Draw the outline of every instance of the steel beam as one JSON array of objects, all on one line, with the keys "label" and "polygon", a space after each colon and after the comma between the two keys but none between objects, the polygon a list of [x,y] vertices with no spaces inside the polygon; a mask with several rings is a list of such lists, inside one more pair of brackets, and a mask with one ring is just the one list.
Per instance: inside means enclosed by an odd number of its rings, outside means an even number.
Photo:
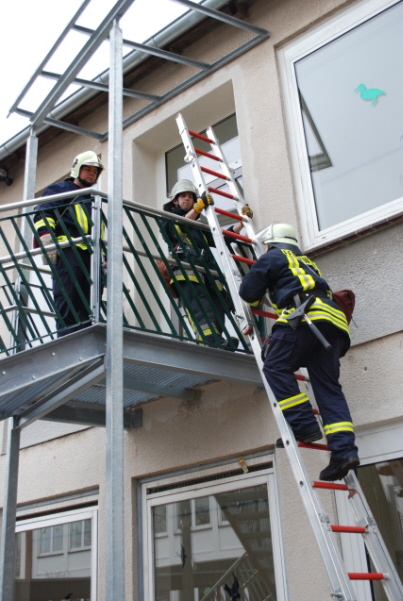
[{"label": "steel beam", "polygon": [[48,114],[55,106],[57,101],[65,91],[90,58],[108,36],[111,25],[114,19],[119,18],[130,6],[134,0],[119,0],[105,18],[100,25],[69,66],[65,72],[41,104],[34,114],[31,120],[33,125],[40,126]]},{"label": "steel beam", "polygon": [[124,550],[124,474],[123,425],[123,288],[122,254],[123,208],[122,190],[123,172],[123,136],[122,131],[123,109],[123,52],[122,33],[116,19],[110,32],[110,59],[109,122],[108,175],[108,279],[107,298],[108,306],[106,368],[106,509],[105,519],[107,544],[105,550],[106,601],[116,601],[125,599]]},{"label": "steel beam", "polygon": [[199,346],[191,343],[187,344],[179,341],[167,339],[154,335],[146,335],[135,332],[126,332],[124,340],[124,361],[135,364],[149,366],[157,366],[162,369],[166,369],[188,374],[206,375],[211,380],[227,380],[257,386],[262,386],[262,380],[253,356]]},{"label": "steel beam", "polygon": [[14,597],[15,551],[15,529],[16,519],[17,497],[20,438],[20,431],[14,428],[14,418],[9,418],[6,464],[6,468],[4,480],[5,484],[0,549],[0,595],[1,601],[13,601]]},{"label": "steel beam", "polygon": [[[102,134],[62,121],[48,117],[43,120],[45,124],[74,133],[85,136],[94,138],[100,140],[103,138],[104,134]],[[14,112],[22,116],[31,118],[35,114],[30,111],[23,109],[17,108]]]},{"label": "steel beam", "polygon": [[[80,402],[70,401],[46,415],[45,420],[66,423],[74,423],[79,425],[104,427],[106,423],[104,406],[98,406],[90,405]],[[124,422],[124,428],[128,430],[140,427],[142,426],[142,408],[136,409],[125,409],[123,418]]]},{"label": "steel beam", "polygon": [[95,383],[104,376],[105,369],[103,359],[95,365],[92,365],[83,372],[79,372],[75,377],[65,383],[36,404],[31,408],[26,410],[19,416],[18,423],[18,428],[22,429],[38,419],[44,418],[49,413],[53,411],[66,402]]},{"label": "steel beam", "polygon": [[171,0],[183,5],[191,9],[204,14],[214,19],[219,20],[229,25],[244,29],[258,35],[267,34],[267,30],[264,29],[257,26],[252,25],[241,20],[221,12],[193,2],[189,0]]},{"label": "steel beam", "polygon": [[[141,52],[164,59],[181,64],[205,70],[209,70],[210,65],[207,63],[179,55],[162,49],[155,46],[135,42],[127,39],[123,39],[123,44],[131,47]],[[95,32],[88,28],[77,25],[73,28],[78,31],[89,34],[93,34]]]},{"label": "steel beam", "polygon": [[[85,87],[91,88],[103,92],[108,92],[109,86],[106,84],[91,80],[88,80],[80,78],[75,78],[72,83]],[[145,99],[148,100],[158,100],[160,96],[130,89],[126,88],[123,88],[123,95],[128,97]],[[41,72],[41,76],[51,79],[55,79],[57,80],[62,76],[59,74],[46,71]],[[21,114],[28,113],[28,111],[21,111]]]}]

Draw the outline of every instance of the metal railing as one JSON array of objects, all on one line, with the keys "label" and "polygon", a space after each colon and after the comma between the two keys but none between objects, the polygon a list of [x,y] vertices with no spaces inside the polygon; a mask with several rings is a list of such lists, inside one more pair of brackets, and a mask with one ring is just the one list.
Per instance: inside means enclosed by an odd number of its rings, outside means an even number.
[{"label": "metal railing", "polygon": [[[62,229],[63,243],[52,234],[53,243],[45,246],[35,230],[34,216],[39,214],[33,205],[53,199],[46,197],[17,204],[18,210],[12,212],[12,205],[1,209],[8,212],[0,220],[0,353],[11,354],[52,340],[78,326],[85,327],[94,323],[106,322],[108,313],[105,291],[107,284],[108,238],[107,200],[100,195],[94,194],[92,213],[86,215],[92,231],[85,233],[75,217],[70,194],[56,195],[59,200],[66,196],[65,204],[58,205],[54,215]],[[231,311],[231,300],[227,292],[225,278],[220,268],[204,234],[208,234],[208,226],[133,202],[123,201],[123,292],[124,304],[123,327],[197,344],[206,344],[204,331],[198,322],[192,318],[192,309],[180,286],[175,286],[175,278],[179,276],[185,281],[195,281],[199,287],[193,293],[193,306],[197,306],[208,326],[214,332],[213,324],[199,295],[200,290],[211,304],[216,322],[233,351],[249,353],[248,341],[239,329],[236,316]],[[80,286],[73,273],[65,256],[65,249],[70,248],[77,254],[77,243],[84,243],[91,256],[91,270],[82,263],[82,269],[90,291],[89,296]],[[52,250],[57,251],[88,313],[88,319],[80,319],[51,259]],[[65,324],[56,304],[52,290],[55,281],[74,318],[74,326]],[[164,226],[168,219],[180,225],[181,232],[174,243],[168,238]],[[237,241],[236,254],[254,259],[254,253],[250,245]],[[63,212],[69,212],[79,236],[73,237],[63,222]],[[263,319],[258,317],[260,328],[264,328]],[[196,244],[195,236],[203,243]],[[213,300],[212,295],[219,299],[218,303]],[[228,245],[235,242],[228,238]],[[241,262],[238,269],[245,269]]]}]

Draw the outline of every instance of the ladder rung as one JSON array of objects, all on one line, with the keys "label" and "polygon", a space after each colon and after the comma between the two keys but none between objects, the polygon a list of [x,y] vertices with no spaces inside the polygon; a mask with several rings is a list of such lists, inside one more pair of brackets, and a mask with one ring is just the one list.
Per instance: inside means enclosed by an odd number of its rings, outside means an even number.
[{"label": "ladder rung", "polygon": [[209,143],[213,144],[214,142],[215,141],[203,135],[198,133],[191,130],[188,130],[190,135],[193,137],[195,137]]},{"label": "ladder rung", "polygon": [[209,186],[208,189],[209,192],[215,193],[230,199],[236,200],[240,200],[235,196],[231,194]]},{"label": "ladder rung", "polygon": [[348,485],[328,482],[322,481],[314,481],[313,483],[313,487],[315,488],[319,488],[337,490],[343,490],[348,491],[349,489]]},{"label": "ladder rung", "polygon": [[331,525],[331,529],[333,532],[350,533],[359,533],[363,534],[367,532],[365,527],[355,526],[332,525]]},{"label": "ladder rung", "polygon": [[226,216],[230,217],[239,221],[243,221],[243,217],[241,215],[230,212],[217,207],[213,207],[215,208],[215,212]]},{"label": "ladder rung", "polygon": [[223,179],[227,181],[230,181],[230,178],[223,174],[212,170],[205,167],[201,166],[201,170],[206,173],[213,175],[218,178]]},{"label": "ladder rung", "polygon": [[221,162],[221,159],[218,157],[212,154],[202,150],[195,147],[194,149],[196,153],[200,154],[214,160]]},{"label": "ladder rung", "polygon": [[300,441],[298,444],[298,446],[304,448],[308,448],[312,449],[329,451],[329,447],[325,444],[315,443],[305,443]]},{"label": "ladder rung", "polygon": [[248,243],[252,243],[253,242],[251,238],[238,234],[234,232],[231,232],[227,230],[222,230],[222,233],[226,236],[240,240]]},{"label": "ladder rung", "polygon": [[381,573],[348,573],[349,578],[352,580],[383,580],[385,576]]},{"label": "ladder rung", "polygon": [[243,262],[247,264],[252,265],[256,263],[256,261],[248,258],[233,254],[231,254],[231,257],[236,261]]},{"label": "ladder rung", "polygon": [[277,315],[274,313],[272,313],[265,311],[253,308],[251,310],[253,314],[262,316],[267,317],[273,319],[277,319]]}]

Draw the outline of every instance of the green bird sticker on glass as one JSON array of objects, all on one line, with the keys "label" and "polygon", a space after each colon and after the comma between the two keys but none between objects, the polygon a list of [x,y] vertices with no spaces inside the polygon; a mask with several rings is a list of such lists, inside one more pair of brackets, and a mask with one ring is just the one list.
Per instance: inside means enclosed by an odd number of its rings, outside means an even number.
[{"label": "green bird sticker on glass", "polygon": [[360,91],[360,98],[366,101],[371,101],[371,105],[373,106],[377,104],[380,95],[386,95],[386,92],[376,88],[368,88],[362,83],[355,88],[354,92]]}]

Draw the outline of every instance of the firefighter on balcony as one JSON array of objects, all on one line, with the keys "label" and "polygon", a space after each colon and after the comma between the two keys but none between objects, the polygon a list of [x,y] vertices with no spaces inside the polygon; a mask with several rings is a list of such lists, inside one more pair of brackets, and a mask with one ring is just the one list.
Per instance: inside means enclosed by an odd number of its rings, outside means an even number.
[{"label": "firefighter on balcony", "polygon": [[[91,230],[91,217],[92,199],[90,195],[85,193],[85,189],[95,185],[104,167],[99,158],[93,151],[87,151],[78,155],[73,162],[70,176],[63,181],[51,184],[45,190],[42,196],[47,196],[72,191],[77,191],[77,196],[72,199],[63,199],[55,201],[43,202],[37,207],[34,217],[34,224],[43,245],[54,244],[54,236],[59,243],[68,240],[63,225],[71,238],[81,238],[81,231],[85,234],[89,234]],[[89,279],[91,259],[91,255],[85,242],[81,241],[72,246],[63,247],[63,256],[56,250],[47,251],[48,260],[44,254],[43,260],[45,264],[51,263],[55,266],[52,272],[52,283],[54,300],[60,316],[56,321],[56,326],[60,337],[79,330],[90,325],[88,309],[82,298],[86,298],[88,305],[90,300],[90,283]],[[73,306],[77,315],[76,317],[70,307]]]},{"label": "firefighter on balcony", "polygon": [[[268,341],[263,370],[270,387],[294,433],[296,440],[306,442],[315,442],[323,437],[307,395],[300,392],[294,373],[301,367],[307,368],[323,423],[324,430],[331,453],[329,465],[320,473],[320,480],[333,481],[343,478],[349,470],[358,466],[359,462],[352,421],[346,400],[339,382],[339,358],[345,355],[350,345],[349,327],[345,315],[331,299],[331,292],[317,265],[300,251],[295,230],[292,226],[282,223],[274,223],[258,234],[258,239],[267,246],[267,252],[260,257],[243,279],[239,292],[241,297],[250,304],[258,304],[268,290],[272,305],[278,316]],[[303,314],[308,315],[308,320],[303,318]],[[295,311],[300,305],[301,311]]]},{"label": "firefighter on balcony", "polygon": [[[180,289],[185,300],[188,317],[194,331],[200,341],[210,346],[232,351],[236,350],[238,343],[237,339],[226,340],[222,335],[225,316],[225,309],[222,302],[222,297],[230,308],[232,303],[228,294],[223,288],[223,284],[217,281],[213,287],[207,276],[203,278],[204,288],[200,283],[193,271],[186,271],[186,277],[180,268],[174,267],[174,277],[171,284]],[[185,262],[192,262],[196,265],[202,265],[201,254],[209,267],[215,267],[209,263],[209,258],[204,251],[207,246],[214,246],[213,238],[210,232],[206,232],[195,228],[190,239],[179,223],[169,220],[165,220],[163,227],[177,255]],[[203,209],[210,204],[214,204],[212,196],[204,193],[198,200],[198,193],[196,188],[190,180],[183,179],[178,181],[172,188],[169,202],[165,203],[163,207],[165,211],[193,220],[198,220]],[[226,229],[239,233],[242,228],[242,221]],[[252,217],[253,213],[249,206],[245,205],[242,210],[243,214]],[[203,333],[202,337],[195,323],[198,323]],[[194,245],[199,249],[195,250]]]}]

